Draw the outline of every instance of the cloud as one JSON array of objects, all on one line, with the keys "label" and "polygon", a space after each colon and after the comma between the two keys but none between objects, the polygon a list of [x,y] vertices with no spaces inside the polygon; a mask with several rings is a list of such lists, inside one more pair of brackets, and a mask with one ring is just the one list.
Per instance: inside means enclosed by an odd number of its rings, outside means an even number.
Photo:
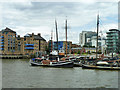
[{"label": "cloud", "polygon": [[102,31],[104,37],[105,35],[106,37],[106,32],[107,32],[111,29],[118,29],[118,24],[117,23],[115,24],[106,24],[103,26],[104,25],[101,26],[99,31]]},{"label": "cloud", "polygon": [[[37,33],[41,33],[41,34],[45,39],[49,40],[50,38],[51,30],[54,30],[55,33],[55,25],[54,23],[55,19],[56,19],[58,23],[59,39],[60,40],[65,40],[65,29],[64,31],[65,24],[65,20],[68,19],[68,27],[70,27],[68,30],[68,40],[74,41],[72,42],[74,43],[78,43],[79,37],[79,33],[83,30],[95,30],[96,24],[96,17],[99,10],[100,17],[106,25],[112,25],[117,23],[116,18],[118,13],[117,12],[117,3],[115,2],[109,3],[111,2],[96,2],[96,0],[91,0],[90,2],[86,3],[82,0],[82,1],[78,3],[68,2],[45,2],[33,2],[26,0],[26,2],[2,2],[2,18],[3,20],[1,29],[5,28],[6,26],[12,28],[13,30],[17,30],[15,31],[22,36],[23,36],[28,33],[32,33],[33,32],[37,34]],[[113,27],[110,28],[114,28],[114,25]]]},{"label": "cloud", "polygon": [[35,2],[77,2],[84,3],[87,4],[85,3],[89,4],[97,2],[118,2],[120,0],[87,0],[89,1],[82,0],[1,0],[1,2],[26,2],[30,1]]}]

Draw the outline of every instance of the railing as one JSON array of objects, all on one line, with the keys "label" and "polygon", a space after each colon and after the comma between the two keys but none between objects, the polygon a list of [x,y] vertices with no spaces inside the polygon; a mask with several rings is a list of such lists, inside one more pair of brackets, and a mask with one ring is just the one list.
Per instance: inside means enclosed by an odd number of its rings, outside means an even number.
[{"label": "railing", "polygon": [[4,41],[4,39],[1,39],[1,41]]},{"label": "railing", "polygon": [[0,50],[4,50],[4,48],[0,48]]},{"label": "railing", "polygon": [[34,46],[34,44],[25,44],[25,46]]},{"label": "railing", "polygon": [[1,38],[4,38],[4,36],[1,36]]},{"label": "railing", "polygon": [[33,47],[25,47],[25,49],[32,50],[35,48]]},{"label": "railing", "polygon": [[4,42],[1,42],[1,44],[4,44]]},{"label": "railing", "polygon": [[0,47],[4,47],[4,45],[0,45]]}]

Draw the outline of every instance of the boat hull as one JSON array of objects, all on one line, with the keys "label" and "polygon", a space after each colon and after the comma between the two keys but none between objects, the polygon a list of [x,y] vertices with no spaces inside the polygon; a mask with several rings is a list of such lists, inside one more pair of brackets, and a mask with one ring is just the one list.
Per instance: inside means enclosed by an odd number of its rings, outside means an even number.
[{"label": "boat hull", "polygon": [[52,65],[48,64],[42,64],[31,62],[31,66],[36,66],[49,67],[62,68],[73,68],[74,65],[73,62],[66,63],[58,64],[50,64]]},{"label": "boat hull", "polygon": [[120,70],[120,67],[112,67],[100,66],[87,65],[85,65],[83,63],[82,68],[85,69],[96,69],[109,70]]},{"label": "boat hull", "polygon": [[74,67],[82,67],[82,64],[78,63],[74,63]]}]

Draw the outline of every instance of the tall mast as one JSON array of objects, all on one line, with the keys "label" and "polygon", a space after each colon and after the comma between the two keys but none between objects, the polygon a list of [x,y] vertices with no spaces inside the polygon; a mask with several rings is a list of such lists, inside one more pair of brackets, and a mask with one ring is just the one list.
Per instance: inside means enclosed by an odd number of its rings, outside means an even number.
[{"label": "tall mast", "polygon": [[67,20],[66,18],[66,23],[65,30],[66,34],[65,32],[66,36],[65,34],[66,38],[66,58],[67,56]]},{"label": "tall mast", "polygon": [[97,35],[96,48],[96,61],[98,56],[98,54],[97,56],[98,50],[98,38],[99,26],[99,13],[97,16]]},{"label": "tall mast", "polygon": [[53,34],[53,29],[51,32],[51,53],[53,48],[52,40]]},{"label": "tall mast", "polygon": [[57,27],[57,23],[55,19],[56,32],[56,36],[57,42],[57,50],[59,56],[58,44],[58,34]]}]

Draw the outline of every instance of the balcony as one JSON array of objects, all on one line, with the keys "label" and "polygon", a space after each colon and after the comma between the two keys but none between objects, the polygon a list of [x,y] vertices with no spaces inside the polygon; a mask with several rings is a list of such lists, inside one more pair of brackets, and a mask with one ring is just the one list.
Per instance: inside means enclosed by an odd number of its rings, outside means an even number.
[{"label": "balcony", "polygon": [[4,39],[1,39],[1,41],[4,41]]},{"label": "balcony", "polygon": [[4,36],[1,36],[1,38],[4,38]]},{"label": "balcony", "polygon": [[1,44],[4,44],[4,42],[1,42]]},{"label": "balcony", "polygon": [[25,44],[25,46],[34,46],[34,44]]},{"label": "balcony", "polygon": [[0,48],[0,50],[4,50],[4,48]]},{"label": "balcony", "polygon": [[25,49],[30,50],[34,50],[34,47],[25,47]]},{"label": "balcony", "polygon": [[4,47],[4,45],[0,45],[0,47]]}]

